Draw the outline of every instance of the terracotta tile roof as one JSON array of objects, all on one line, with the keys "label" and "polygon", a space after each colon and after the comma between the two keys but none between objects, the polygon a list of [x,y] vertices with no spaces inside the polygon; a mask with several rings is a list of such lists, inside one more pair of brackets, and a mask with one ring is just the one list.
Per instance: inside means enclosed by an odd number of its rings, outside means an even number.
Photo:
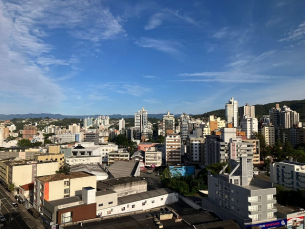
[{"label": "terracotta tile roof", "polygon": [[84,172],[71,172],[68,174],[67,175],[62,173],[50,175],[37,177],[37,179],[43,182],[49,182],[62,180],[67,179],[72,179],[85,177],[92,176],[94,175]]},{"label": "terracotta tile roof", "polygon": [[33,190],[34,188],[34,182],[20,186],[23,190],[28,191],[29,190]]}]

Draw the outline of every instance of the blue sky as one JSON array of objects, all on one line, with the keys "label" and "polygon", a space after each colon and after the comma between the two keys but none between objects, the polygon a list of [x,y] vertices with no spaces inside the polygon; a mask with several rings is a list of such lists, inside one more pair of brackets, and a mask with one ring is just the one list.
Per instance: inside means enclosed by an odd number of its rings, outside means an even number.
[{"label": "blue sky", "polygon": [[62,0],[12,1],[0,0],[0,113],[6,114],[19,113],[57,113],[74,115],[97,114],[132,114],[143,107],[150,113],[164,113],[168,111],[175,114],[181,113],[198,114],[217,109],[224,108],[225,103],[233,96],[242,105],[246,103],[259,104],[285,100],[305,99],[305,1],[211,1],[188,1],[178,0],[142,1]]}]

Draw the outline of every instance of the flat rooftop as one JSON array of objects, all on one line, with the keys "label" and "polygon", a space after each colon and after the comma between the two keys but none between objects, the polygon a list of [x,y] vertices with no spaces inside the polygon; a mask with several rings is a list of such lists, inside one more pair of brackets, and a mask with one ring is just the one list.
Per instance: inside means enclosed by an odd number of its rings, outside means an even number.
[{"label": "flat rooftop", "polygon": [[293,207],[289,206],[284,206],[279,204],[275,204],[273,205],[277,208],[277,212],[278,212],[282,214],[287,214],[300,211],[298,208]]},{"label": "flat rooftop", "polygon": [[70,197],[57,200],[49,201],[47,202],[53,206],[57,206],[66,204],[78,202],[82,201],[79,196],[72,196],[74,197]]},{"label": "flat rooftop", "polygon": [[108,195],[109,194],[116,193],[116,192],[110,189],[106,189],[106,190],[97,191],[96,194],[96,196]]},{"label": "flat rooftop", "polygon": [[172,193],[174,192],[169,189],[163,188],[162,189],[158,189],[145,192],[134,194],[118,198],[118,203],[119,205],[123,204],[132,203],[130,202],[140,201],[149,198],[155,197],[166,194]]},{"label": "flat rooftop", "polygon": [[64,174],[62,173],[50,175],[37,177],[37,179],[43,182],[49,182],[62,180],[67,179],[72,179],[86,177],[92,176],[94,175],[84,172],[71,172],[68,174]]},{"label": "flat rooftop", "polygon": [[97,184],[97,189],[99,189],[100,190],[113,188],[113,186],[123,184],[135,182],[140,182],[138,181],[146,180],[140,177],[121,177],[119,178],[114,178],[101,181],[98,181]]}]

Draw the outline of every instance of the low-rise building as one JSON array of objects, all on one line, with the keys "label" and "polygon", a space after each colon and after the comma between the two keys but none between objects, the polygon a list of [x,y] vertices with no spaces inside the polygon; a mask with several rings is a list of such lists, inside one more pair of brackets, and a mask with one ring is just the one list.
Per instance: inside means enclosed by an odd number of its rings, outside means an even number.
[{"label": "low-rise building", "polygon": [[35,154],[34,156],[34,160],[38,162],[45,162],[50,161],[59,162],[60,165],[64,164],[65,161],[64,154],[56,154],[52,153],[44,154],[40,153],[42,154]]},{"label": "low-rise building", "polygon": [[89,164],[77,164],[70,166],[70,171],[73,172],[86,172],[92,174],[96,176],[97,181],[105,180],[108,179],[109,175],[108,174],[102,166],[101,164],[97,163],[93,163]]},{"label": "low-rise building", "polygon": [[113,151],[108,153],[108,165],[112,165],[114,162],[119,161],[129,161],[130,156],[129,152],[128,152],[124,150],[120,150],[116,151]]},{"label": "low-rise building", "polygon": [[102,164],[102,157],[98,156],[73,156],[68,158],[67,159],[66,157],[65,162],[71,166],[73,165],[82,164],[87,164],[98,163]]},{"label": "low-rise building", "polygon": [[42,162],[21,160],[17,158],[18,159],[8,159],[0,161],[0,177],[1,181],[5,183],[8,186],[12,185],[14,188],[18,188],[20,186],[34,182],[35,176],[41,176],[55,174],[59,167],[59,162]]},{"label": "low-rise building", "polygon": [[88,186],[88,185],[96,189],[96,176],[88,173],[82,172],[71,172],[68,174],[62,174],[62,173],[45,176],[39,176],[35,178],[34,189],[34,206],[40,213],[43,210],[44,200],[51,201],[60,199],[74,196],[81,193],[82,188]]},{"label": "low-rise building", "polygon": [[145,166],[152,167],[158,167],[162,165],[162,151],[157,151],[159,150],[155,147],[150,147],[150,148],[146,150],[145,155]]},{"label": "low-rise building", "polygon": [[98,191],[105,190],[112,190],[116,192],[119,198],[120,197],[135,194],[145,192],[147,191],[147,182],[145,179],[138,177],[121,177],[119,178],[110,179],[106,180],[97,182],[97,189]]},{"label": "low-rise building", "polygon": [[297,190],[298,189],[305,189],[305,165],[304,163],[300,163],[287,161],[282,161],[284,162],[276,162],[271,164],[270,167],[270,178],[273,183]]}]

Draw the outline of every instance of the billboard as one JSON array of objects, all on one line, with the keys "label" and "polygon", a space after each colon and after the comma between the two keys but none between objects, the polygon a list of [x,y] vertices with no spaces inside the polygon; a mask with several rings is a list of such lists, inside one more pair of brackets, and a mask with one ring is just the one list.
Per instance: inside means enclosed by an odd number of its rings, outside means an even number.
[{"label": "billboard", "polygon": [[289,218],[287,221],[287,228],[290,229],[304,229],[304,216],[298,216],[300,217]]},{"label": "billboard", "polygon": [[262,223],[258,224],[250,225],[252,226],[247,226],[247,229],[263,229],[279,227],[281,226],[281,227],[286,225],[287,224],[287,220],[285,219],[281,220],[279,220],[275,221]]}]

